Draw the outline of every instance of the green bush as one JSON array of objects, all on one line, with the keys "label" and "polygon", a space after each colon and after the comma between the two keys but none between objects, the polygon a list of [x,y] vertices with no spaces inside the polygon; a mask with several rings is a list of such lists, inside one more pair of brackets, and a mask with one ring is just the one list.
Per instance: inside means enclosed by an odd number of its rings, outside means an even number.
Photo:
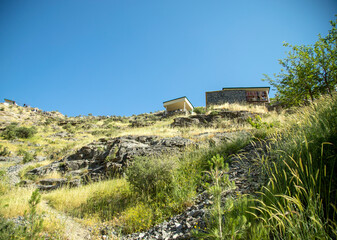
[{"label": "green bush", "polygon": [[9,156],[10,154],[10,152],[7,147],[2,147],[4,146],[0,145],[0,156]]},{"label": "green bush", "polygon": [[219,112],[215,110],[213,110],[208,114],[213,116],[219,114]]},{"label": "green bush", "polygon": [[18,127],[17,123],[13,123],[6,127],[2,134],[2,136],[4,139],[11,140],[18,138],[23,138],[25,139],[33,137],[37,132],[36,128],[34,127]]},{"label": "green bush", "polygon": [[253,120],[250,116],[247,120],[249,124],[253,127],[257,129],[266,128],[268,129],[273,127],[274,126],[273,123],[271,123],[263,122],[261,117],[259,115],[255,115],[255,119]]},{"label": "green bush", "polygon": [[15,226],[14,222],[13,222],[7,220],[1,216],[0,217],[0,240],[9,240],[20,239],[20,236],[22,237],[21,239],[23,239],[23,235],[22,228]]},{"label": "green bush", "polygon": [[194,112],[197,114],[205,114],[206,113],[206,109],[203,107],[196,107],[193,109],[193,113]]},{"label": "green bush", "polygon": [[25,212],[24,216],[28,223],[24,228],[25,236],[26,234],[26,239],[43,239],[39,237],[39,234],[42,230],[43,224],[43,217],[37,213],[37,206],[40,202],[41,200],[41,194],[40,194],[38,189],[37,189],[32,193],[31,197],[28,202],[29,204],[29,211]]},{"label": "green bush", "polygon": [[30,162],[34,160],[35,155],[29,152],[24,150],[25,149],[20,148],[17,152],[18,157],[19,156],[23,156],[23,163],[25,163]]},{"label": "green bush", "polygon": [[141,195],[146,195],[151,198],[155,198],[160,195],[159,192],[168,192],[172,189],[173,173],[176,165],[172,158],[166,157],[162,158],[154,157],[148,158],[142,157],[144,158],[136,158],[131,166],[127,168],[126,174],[128,182],[130,183],[134,190],[136,192]]},{"label": "green bush", "polygon": [[25,152],[23,156],[23,163],[25,163],[30,162],[34,160],[34,155],[29,152]]}]

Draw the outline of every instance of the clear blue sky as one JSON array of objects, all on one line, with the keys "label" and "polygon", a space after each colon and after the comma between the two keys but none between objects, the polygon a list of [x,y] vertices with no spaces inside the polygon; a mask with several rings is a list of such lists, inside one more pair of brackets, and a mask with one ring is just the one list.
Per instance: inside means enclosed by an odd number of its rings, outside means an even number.
[{"label": "clear blue sky", "polygon": [[267,82],[260,81],[264,73],[271,75],[281,69],[277,60],[284,57],[286,49],[282,45],[283,40],[292,44],[313,44],[319,33],[325,36],[330,28],[329,20],[333,20],[337,11],[337,0],[331,0],[205,0],[55,0],[0,0],[0,101],[7,98],[49,111],[57,110],[70,116],[93,114],[94,115],[129,115],[160,110],[164,110],[161,102],[186,95],[195,106],[205,106],[205,91],[219,90],[223,87],[250,86],[268,86]]}]

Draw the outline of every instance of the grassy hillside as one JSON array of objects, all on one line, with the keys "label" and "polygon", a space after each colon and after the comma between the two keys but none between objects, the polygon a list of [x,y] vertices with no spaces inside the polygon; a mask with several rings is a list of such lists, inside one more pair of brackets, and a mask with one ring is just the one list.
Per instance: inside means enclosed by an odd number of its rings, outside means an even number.
[{"label": "grassy hillside", "polygon": [[[187,149],[182,155],[164,155],[155,157],[137,158],[124,174],[118,178],[97,182],[75,188],[64,187],[51,192],[41,193],[41,200],[34,216],[40,216],[46,211],[42,228],[37,235],[43,236],[48,235],[55,239],[65,239],[69,238],[66,228],[51,207],[59,213],[69,216],[84,226],[90,226],[92,235],[100,238],[103,226],[110,238],[114,231],[114,238],[130,233],[144,231],[193,205],[197,195],[205,190],[213,196],[212,205],[203,229],[196,227],[193,235],[198,239],[332,239],[336,237],[335,213],[336,199],[336,181],[334,177],[336,154],[337,101],[336,96],[319,99],[314,105],[280,112],[267,112],[266,108],[247,105],[230,105],[216,106],[208,110],[207,114],[215,114],[225,109],[234,111],[247,110],[259,115],[243,123],[232,119],[221,118],[207,127],[171,128],[174,117],[162,118],[159,113],[149,114],[127,117],[99,117],[89,116],[68,118],[58,113],[54,115],[32,112],[27,108],[0,106],[0,118],[3,131],[13,122],[18,122],[18,127],[35,128],[36,133],[30,138],[17,138],[9,140],[3,135],[0,144],[10,151],[10,156],[26,156],[25,152],[38,156],[46,156],[46,160],[39,162],[33,157],[23,165],[20,176],[24,178],[24,171],[60,159],[86,144],[103,137],[115,137],[127,135],[156,135],[162,137],[181,136],[200,143],[218,132],[228,132],[247,131],[251,135],[243,135],[235,140],[216,145],[211,142]],[[17,236],[24,236],[34,230],[23,230],[6,223],[4,219],[15,218],[25,215],[25,211],[32,211],[33,205],[28,203],[34,191],[34,187],[9,186],[6,181],[8,168],[21,162],[0,162],[0,213],[2,217],[0,224],[0,233],[17,232]],[[265,149],[249,161],[248,175],[259,169],[258,183],[264,182],[261,192],[242,196],[241,189],[228,179],[226,172],[232,171],[233,164],[232,155],[237,153],[250,142],[267,138],[261,145]],[[248,162],[241,158],[242,170]],[[63,177],[56,174],[47,177]],[[257,181],[256,177],[247,181]]]}]

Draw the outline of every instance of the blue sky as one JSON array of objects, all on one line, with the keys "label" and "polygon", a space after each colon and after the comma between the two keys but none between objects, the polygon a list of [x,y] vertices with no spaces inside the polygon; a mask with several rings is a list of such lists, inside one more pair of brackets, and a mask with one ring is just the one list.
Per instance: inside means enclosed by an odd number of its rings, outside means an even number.
[{"label": "blue sky", "polygon": [[70,116],[93,114],[94,115],[128,115],[164,110],[161,102],[186,95],[195,106],[205,106],[205,91],[219,90],[223,87],[268,86],[267,82],[261,82],[264,73],[271,75],[279,71],[280,67],[277,60],[284,57],[287,49],[282,46],[283,40],[292,44],[311,44],[315,42],[319,33],[325,36],[330,28],[329,21],[334,19],[337,12],[337,0],[240,0],[236,1],[216,0],[99,0],[39,0],[0,0],[0,100],[7,98],[49,111],[57,110]]}]

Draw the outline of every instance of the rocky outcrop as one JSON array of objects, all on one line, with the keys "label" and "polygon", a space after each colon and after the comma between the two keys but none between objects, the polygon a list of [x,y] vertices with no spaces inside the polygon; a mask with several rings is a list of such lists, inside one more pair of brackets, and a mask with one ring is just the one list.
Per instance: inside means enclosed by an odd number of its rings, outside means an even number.
[{"label": "rocky outcrop", "polygon": [[[193,206],[189,207],[181,214],[173,217],[162,223],[157,225],[145,232],[135,233],[122,237],[123,240],[151,240],[155,239],[168,240],[174,239],[185,240],[198,240],[192,234],[194,230],[204,231],[206,224],[205,220],[209,214],[210,207],[213,203],[213,197],[205,191],[198,195]],[[260,189],[265,180],[261,178],[261,167],[255,164],[255,159],[266,152],[267,142],[258,142],[256,143],[252,143],[243,148],[240,152],[229,159],[229,170],[227,173],[229,176],[229,180],[235,182],[235,187],[224,192],[222,196],[222,201],[225,202],[230,197],[235,198],[239,195],[244,194],[252,194]]]},{"label": "rocky outcrop", "polygon": [[217,120],[225,118],[234,120],[234,119],[239,122],[244,122],[249,118],[247,117],[252,117],[255,115],[247,111],[221,111],[219,112],[213,112],[210,114],[202,114],[194,115],[187,117],[181,117],[175,118],[173,123],[170,125],[173,127],[182,127],[201,126],[205,127],[209,126]]},{"label": "rocky outcrop", "polygon": [[192,231],[198,229],[198,230],[203,229],[206,227],[204,219],[207,212],[207,208],[213,203],[211,200],[212,197],[205,192],[198,195],[193,206],[187,208],[185,212],[169,219],[145,232],[132,234],[122,237],[123,240],[141,240],[160,239],[164,240],[177,239],[181,240],[184,239],[197,239],[192,237]]},{"label": "rocky outcrop", "polygon": [[209,144],[209,146],[217,146],[221,144],[232,142],[238,139],[243,138],[248,138],[250,135],[250,133],[245,131],[237,131],[235,132],[207,132],[201,133],[193,137],[200,145],[205,144]]},{"label": "rocky outcrop", "polygon": [[65,178],[49,178],[51,179],[46,179],[40,180],[38,185],[37,186],[38,189],[43,191],[47,191],[56,189],[62,186],[68,185],[70,187],[75,187],[80,186],[81,182],[80,179],[76,179],[68,180]]},{"label": "rocky outcrop", "polygon": [[60,161],[51,163],[51,164],[31,170],[27,174],[42,176],[55,171],[59,171],[71,177],[78,176],[85,181],[90,180],[94,180],[94,181],[108,177],[112,177],[123,172],[124,168],[135,158],[139,156],[149,156],[158,155],[166,153],[174,154],[180,152],[187,146],[194,143],[190,140],[179,137],[167,138],[161,138],[154,136],[125,136],[111,139],[101,139],[83,147],[73,154]]}]

